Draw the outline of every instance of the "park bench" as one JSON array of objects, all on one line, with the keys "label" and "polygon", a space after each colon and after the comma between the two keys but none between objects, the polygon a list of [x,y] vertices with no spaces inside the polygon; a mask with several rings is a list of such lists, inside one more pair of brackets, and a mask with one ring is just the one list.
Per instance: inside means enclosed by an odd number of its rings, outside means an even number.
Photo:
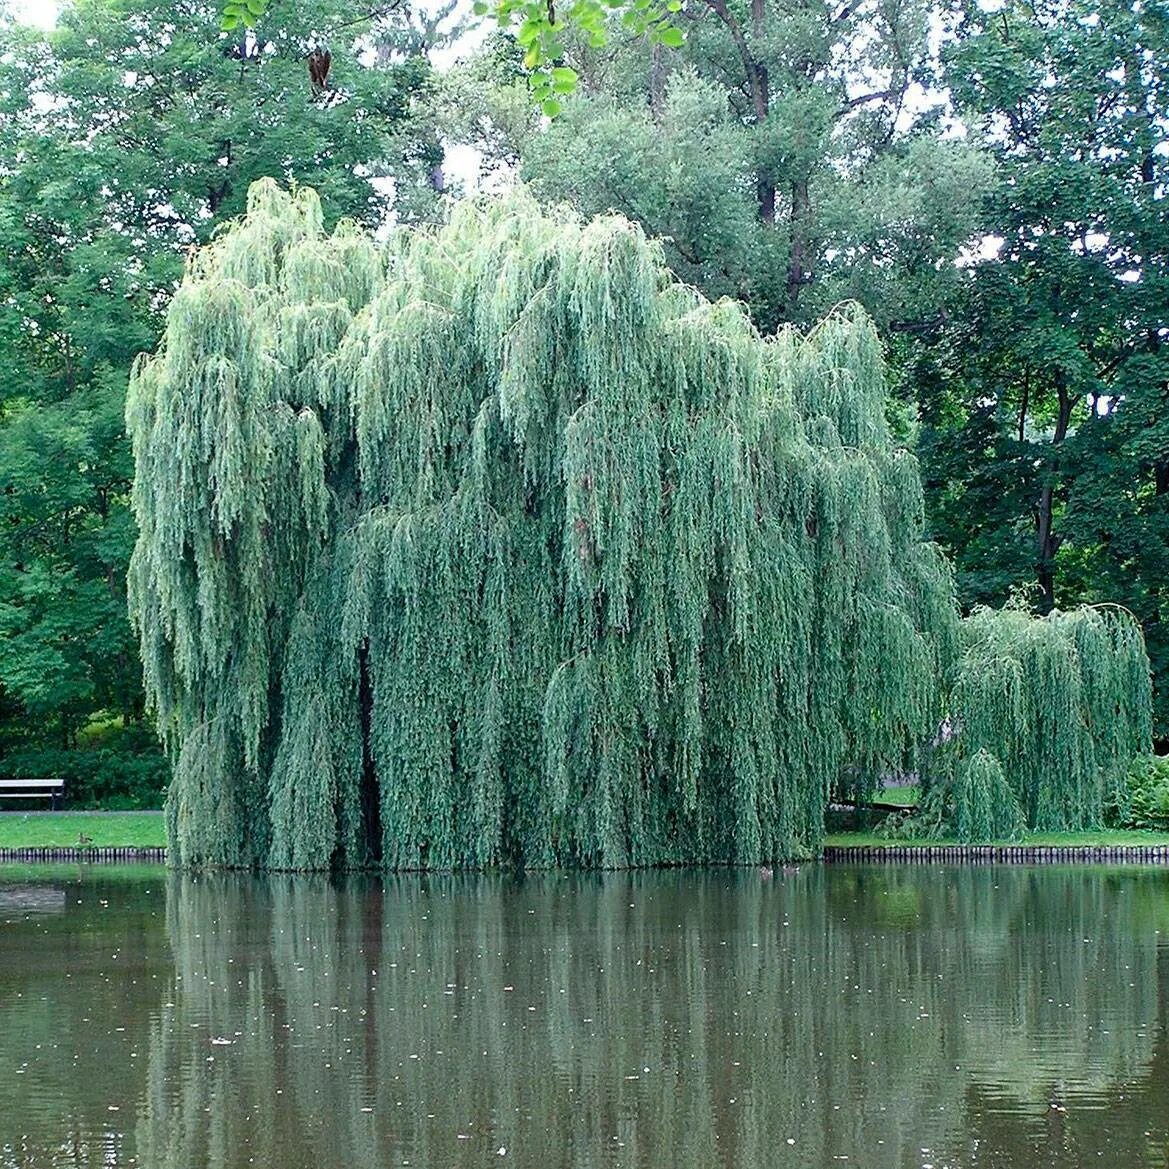
[{"label": "park bench", "polygon": [[0,779],[0,799],[49,799],[53,810],[57,809],[59,802],[63,797],[65,784],[64,779]]}]

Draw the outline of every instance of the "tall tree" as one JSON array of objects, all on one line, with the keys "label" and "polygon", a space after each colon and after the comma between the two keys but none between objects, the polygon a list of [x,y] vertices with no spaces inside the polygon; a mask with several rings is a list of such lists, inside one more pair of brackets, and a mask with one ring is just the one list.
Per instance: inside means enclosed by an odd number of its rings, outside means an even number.
[{"label": "tall tree", "polygon": [[387,265],[371,241],[347,231],[326,237],[311,191],[290,197],[268,182],[254,186],[246,219],[207,248],[172,303],[163,349],[136,373],[129,401],[140,537],[129,576],[149,693],[179,754],[167,811],[170,840],[180,863],[316,868],[381,860],[389,867],[755,861],[818,846],[828,791],[866,783],[934,729],[940,710],[938,679],[956,633],[950,580],[935,548],[922,542],[920,490],[913,458],[896,452],[886,423],[879,343],[864,314],[834,315],[813,334],[761,339],[734,306],[712,304],[666,277],[657,248],[623,218],[563,223],[521,193],[490,208],[467,205],[438,233],[400,234]]},{"label": "tall tree", "polygon": [[946,59],[946,79],[971,132],[996,159],[999,178],[988,200],[986,224],[998,247],[992,258],[973,265],[963,306],[917,367],[924,422],[922,454],[935,532],[956,555],[962,600],[999,602],[1010,590],[1030,587],[1041,612],[1087,599],[1123,601],[1142,619],[1159,682],[1159,734],[1169,734],[1169,614],[1164,583],[1169,567],[1169,227],[1163,175],[1169,119],[1169,17],[1163,5],[1097,0],[1011,3],[992,13],[970,2]]},{"label": "tall tree", "polygon": [[139,671],[125,608],[125,575],[134,534],[128,506],[130,458],[122,421],[127,376],[136,354],[153,347],[188,251],[241,209],[248,183],[264,173],[315,184],[330,222],[348,216],[373,228],[392,213],[408,220],[436,215],[435,171],[442,154],[427,110],[432,78],[424,47],[404,12],[353,3],[299,1],[278,7],[260,32],[221,37],[215,4],[150,0],[76,0],[63,8],[56,29],[46,33],[3,20],[5,51],[0,57],[0,340],[6,355],[0,392],[0,745],[42,741],[71,746],[88,720],[103,711],[132,723],[143,713]]},{"label": "tall tree", "polygon": [[499,143],[500,87],[523,88],[506,53],[496,53],[480,76],[496,77],[496,92],[484,99],[478,124],[487,150],[509,149],[520,158],[522,173],[549,199],[569,201],[589,214],[615,207],[664,238],[672,268],[711,294],[735,296],[749,305],[756,321],[769,330],[781,321],[813,321],[842,299],[860,299],[883,326],[916,330],[940,313],[956,279],[951,262],[977,227],[978,197],[990,180],[986,160],[959,140],[943,135],[941,104],[928,93],[935,62],[929,48],[929,5],[917,1],[830,3],[825,0],[692,0],[671,19],[687,36],[678,50],[615,38],[599,49],[579,37],[569,40],[565,58],[579,75],[579,90],[547,129],[517,126],[514,114],[504,122],[513,132]]}]

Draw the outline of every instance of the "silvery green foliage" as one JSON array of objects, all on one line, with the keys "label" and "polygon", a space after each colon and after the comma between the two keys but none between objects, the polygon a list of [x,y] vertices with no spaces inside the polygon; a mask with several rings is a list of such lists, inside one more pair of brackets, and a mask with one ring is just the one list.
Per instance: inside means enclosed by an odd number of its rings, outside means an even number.
[{"label": "silvery green foliage", "polygon": [[[965,646],[957,664],[951,707],[957,732],[944,751],[943,774],[950,772],[957,798],[976,787],[987,799],[1003,776],[1022,810],[1026,826],[1046,832],[1100,828],[1106,808],[1122,802],[1127,772],[1134,757],[1151,750],[1151,685],[1148,660],[1140,627],[1128,611],[1116,606],[1096,606],[1037,619],[1021,611],[980,609],[962,624]],[[988,818],[971,814],[980,825]]]},{"label": "silvery green foliage", "polygon": [[316,195],[263,182],[252,188],[247,216],[196,257],[174,299],[161,351],[137,366],[127,411],[137,466],[134,503],[140,531],[129,582],[148,692],[177,763],[167,811],[173,859],[180,863],[292,868],[625,865],[695,861],[751,862],[816,848],[829,792],[899,766],[941,717],[940,683],[958,639],[949,569],[923,537],[921,487],[914,461],[890,442],[878,343],[868,319],[848,309],[804,337],[790,330],[762,340],[734,304],[712,303],[668,278],[658,249],[626,220],[545,215],[523,192],[491,205],[463,205],[441,231],[397,233],[385,248],[345,225],[326,238]]}]

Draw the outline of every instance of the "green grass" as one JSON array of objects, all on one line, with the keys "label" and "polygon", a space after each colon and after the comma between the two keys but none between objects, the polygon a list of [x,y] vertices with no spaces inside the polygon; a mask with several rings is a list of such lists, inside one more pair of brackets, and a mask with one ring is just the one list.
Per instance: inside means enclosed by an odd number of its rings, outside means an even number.
[{"label": "green grass", "polygon": [[92,847],[165,847],[165,831],[162,812],[148,811],[116,813],[84,812],[56,812],[34,813],[0,811],[0,848],[78,847],[82,835],[92,839]]},{"label": "green grass", "polygon": [[[92,838],[93,847],[165,847],[165,831],[161,811],[116,813],[74,812],[41,813],[0,812],[0,848],[77,847],[81,835]],[[1001,841],[997,844],[1019,843],[1038,846],[1078,846],[1169,845],[1169,834],[1143,831],[1105,830],[1079,833],[1030,833],[1018,842]],[[956,844],[956,840],[929,841],[890,840],[871,832],[833,833],[825,838],[825,845],[836,847],[858,846],[869,847],[922,846]],[[888,789],[885,796],[910,789]]]},{"label": "green grass", "polygon": [[[1030,846],[1136,846],[1169,845],[1169,833],[1129,830],[1102,830],[1096,831],[1054,833],[1035,832],[1025,834],[1020,841],[987,842],[999,845],[1020,844]],[[958,840],[892,840],[870,832],[846,832],[827,835],[824,842],[827,847],[922,847],[960,844]]]},{"label": "green grass", "polygon": [[878,789],[871,798],[879,802],[893,804],[903,807],[915,806],[918,802],[920,791],[919,785],[911,784]]}]

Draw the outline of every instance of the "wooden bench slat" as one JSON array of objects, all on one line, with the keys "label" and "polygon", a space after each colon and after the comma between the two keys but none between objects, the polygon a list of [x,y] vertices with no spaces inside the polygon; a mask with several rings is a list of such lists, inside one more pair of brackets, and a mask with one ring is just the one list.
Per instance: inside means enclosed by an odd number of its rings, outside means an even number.
[{"label": "wooden bench slat", "polygon": [[0,800],[24,800],[43,799],[49,801],[52,810],[56,811],[64,797],[65,789],[65,780],[60,778],[35,778],[31,779],[0,779]]}]

